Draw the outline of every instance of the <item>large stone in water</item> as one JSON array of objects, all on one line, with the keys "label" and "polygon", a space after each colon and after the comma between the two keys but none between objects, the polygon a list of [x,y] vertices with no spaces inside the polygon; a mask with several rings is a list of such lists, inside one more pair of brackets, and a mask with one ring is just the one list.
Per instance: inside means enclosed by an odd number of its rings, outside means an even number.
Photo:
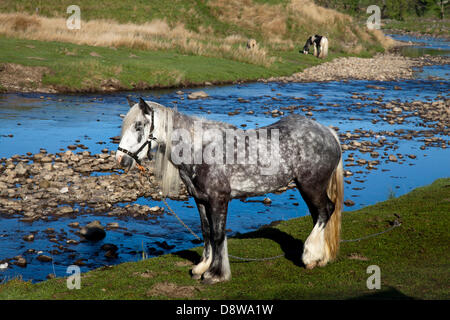
[{"label": "large stone in water", "polygon": [[389,157],[388,157],[390,161],[395,162],[397,162],[398,161],[396,156],[394,155],[389,155]]},{"label": "large stone in water", "polygon": [[188,95],[188,99],[192,99],[207,98],[208,96],[208,94],[203,91],[196,91],[198,92],[194,92]]},{"label": "large stone in water", "polygon": [[103,245],[102,245],[101,249],[105,251],[114,251],[114,252],[118,250],[118,247],[116,245],[108,243],[107,243]]},{"label": "large stone in water", "polygon": [[103,239],[106,235],[106,233],[103,226],[102,226],[98,220],[95,220],[84,227],[80,229],[80,234],[86,239],[92,241],[98,241]]},{"label": "large stone in water", "polygon": [[23,268],[27,266],[27,261],[24,257],[20,256],[16,258],[18,259],[14,262],[14,264]]},{"label": "large stone in water", "polygon": [[48,262],[52,261],[52,258],[48,256],[44,255],[40,255],[37,257],[37,261],[38,260],[42,262]]}]

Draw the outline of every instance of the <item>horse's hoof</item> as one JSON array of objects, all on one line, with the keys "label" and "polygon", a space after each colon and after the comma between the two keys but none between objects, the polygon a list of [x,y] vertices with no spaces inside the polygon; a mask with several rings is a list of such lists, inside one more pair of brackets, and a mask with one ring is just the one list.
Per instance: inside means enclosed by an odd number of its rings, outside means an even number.
[{"label": "horse's hoof", "polygon": [[203,284],[207,285],[211,285],[225,281],[226,280],[223,280],[218,277],[211,277],[207,278],[203,278],[202,283]]},{"label": "horse's hoof", "polygon": [[203,279],[201,282],[202,284],[207,285],[212,285],[219,282],[219,281],[214,280],[214,278],[206,278],[208,279]]},{"label": "horse's hoof", "polygon": [[205,272],[203,275],[202,284],[210,285],[229,280],[229,276],[228,278],[219,276],[209,272]]}]

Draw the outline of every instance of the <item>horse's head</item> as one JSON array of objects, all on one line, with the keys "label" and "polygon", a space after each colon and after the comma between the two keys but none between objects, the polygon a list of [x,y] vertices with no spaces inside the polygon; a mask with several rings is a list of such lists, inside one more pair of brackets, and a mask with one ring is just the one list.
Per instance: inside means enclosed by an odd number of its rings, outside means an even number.
[{"label": "horse's head", "polygon": [[309,54],[309,48],[312,44],[313,46],[314,36],[310,36],[307,40],[304,46],[302,51],[298,51],[301,53],[305,54]]},{"label": "horse's head", "polygon": [[140,161],[146,157],[154,145],[155,143],[153,136],[154,126],[154,111],[141,97],[139,102],[135,103],[130,100],[128,100],[131,107],[123,121],[122,125],[121,138],[118,150],[116,154],[116,160],[121,166],[129,170],[137,164],[140,165]]}]

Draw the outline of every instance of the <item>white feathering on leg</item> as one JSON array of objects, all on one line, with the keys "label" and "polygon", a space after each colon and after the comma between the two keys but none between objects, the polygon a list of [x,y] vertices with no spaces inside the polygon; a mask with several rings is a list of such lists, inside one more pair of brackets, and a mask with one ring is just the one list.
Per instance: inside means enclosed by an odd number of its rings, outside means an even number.
[{"label": "white feathering on leg", "polygon": [[307,268],[311,268],[315,267],[317,263],[323,260],[326,254],[324,232],[324,224],[316,223],[311,233],[305,242],[304,249],[302,257],[303,262]]},{"label": "white feathering on leg", "polygon": [[206,272],[206,271],[209,267],[212,261],[212,250],[211,245],[208,245],[208,248],[209,256],[206,260],[205,256],[206,248],[204,249],[202,259],[200,263],[193,267],[192,272],[195,275],[201,275]]}]

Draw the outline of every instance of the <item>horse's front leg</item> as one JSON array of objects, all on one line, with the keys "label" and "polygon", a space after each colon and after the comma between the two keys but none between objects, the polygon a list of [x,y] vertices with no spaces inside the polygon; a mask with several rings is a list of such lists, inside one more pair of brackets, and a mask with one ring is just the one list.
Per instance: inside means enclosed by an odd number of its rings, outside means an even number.
[{"label": "horse's front leg", "polygon": [[202,231],[204,242],[204,248],[201,260],[198,264],[193,267],[192,272],[192,279],[200,279],[201,277],[209,267],[211,263],[212,259],[212,248],[210,238],[210,225],[206,211],[205,204],[200,203],[197,198],[196,201],[200,216]]},{"label": "horse's front leg", "polygon": [[230,280],[231,278],[231,273],[228,256],[226,230],[225,232],[228,203],[228,199],[222,198],[224,199],[217,199],[211,202],[210,206],[211,206],[210,218],[211,228],[212,261],[207,271],[203,275],[203,283],[210,284]]}]

